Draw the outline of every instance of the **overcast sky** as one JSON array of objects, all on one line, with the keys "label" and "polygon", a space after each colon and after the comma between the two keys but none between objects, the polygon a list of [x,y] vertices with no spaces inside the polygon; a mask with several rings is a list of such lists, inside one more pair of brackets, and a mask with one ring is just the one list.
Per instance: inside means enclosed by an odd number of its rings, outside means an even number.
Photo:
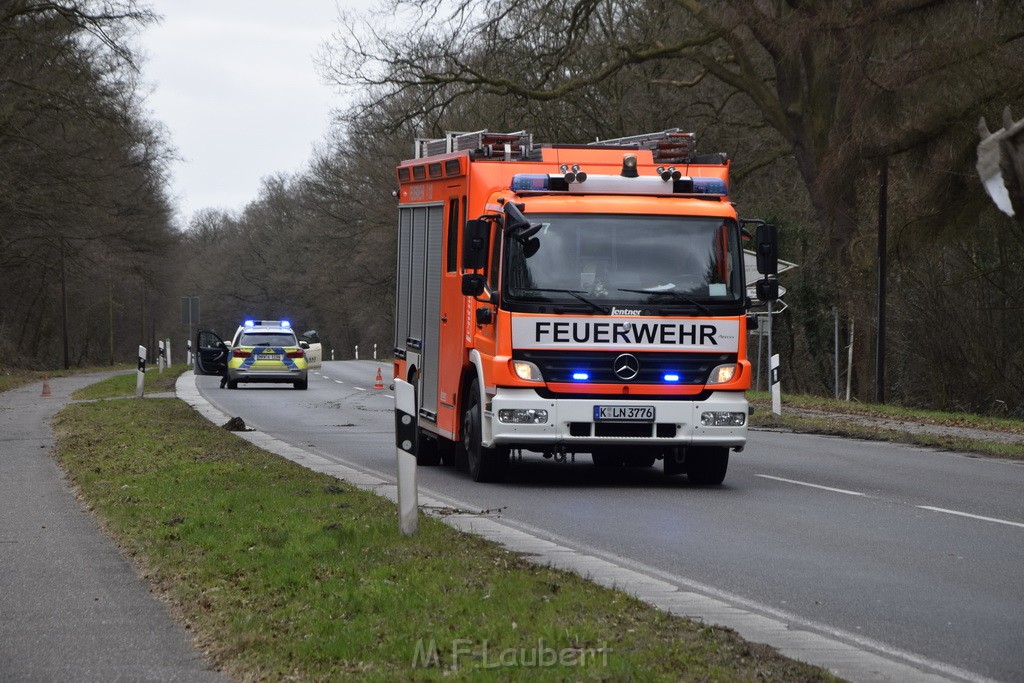
[{"label": "overcast sky", "polygon": [[[173,166],[173,191],[180,221],[187,221],[196,210],[209,207],[237,211],[257,196],[261,179],[274,173],[301,171],[311,157],[314,146],[328,131],[331,110],[342,105],[340,97],[321,81],[313,62],[315,54],[336,28],[337,10],[335,0],[303,0],[287,3],[276,0],[155,0],[152,7],[164,17],[161,24],[147,28],[139,39],[147,60],[142,76],[153,91],[147,100],[152,117],[165,125],[182,161]],[[356,5],[359,0],[345,0],[341,4]]]}]

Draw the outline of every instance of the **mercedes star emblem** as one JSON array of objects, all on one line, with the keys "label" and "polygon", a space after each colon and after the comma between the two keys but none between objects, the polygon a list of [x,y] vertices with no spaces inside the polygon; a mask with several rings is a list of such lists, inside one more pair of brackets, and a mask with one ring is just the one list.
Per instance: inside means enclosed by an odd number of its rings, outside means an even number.
[{"label": "mercedes star emblem", "polygon": [[640,366],[636,357],[631,354],[621,354],[614,360],[613,369],[615,375],[624,381],[629,381],[635,379],[639,373]]}]

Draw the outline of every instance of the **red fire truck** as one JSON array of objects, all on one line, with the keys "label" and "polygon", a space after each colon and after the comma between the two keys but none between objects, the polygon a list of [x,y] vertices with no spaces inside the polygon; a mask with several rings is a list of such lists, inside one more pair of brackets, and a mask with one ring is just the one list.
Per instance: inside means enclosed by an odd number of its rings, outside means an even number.
[{"label": "red fire truck", "polygon": [[[774,274],[775,240],[774,226],[739,219],[728,195],[729,162],[725,154],[696,155],[694,134],[673,130],[581,145],[535,144],[530,133],[454,132],[441,139],[417,139],[415,156],[397,167],[399,207],[394,378],[414,386],[418,464],[466,463],[474,481],[502,480],[513,452],[531,451],[562,461],[588,453],[597,467],[652,466],[661,459],[666,474],[686,474],[692,483],[716,486],[725,478],[730,450],[742,451],[746,441],[751,367],[747,357],[748,308],[742,242],[752,237],[743,226],[756,223],[759,271]],[[761,300],[777,296],[777,281],[769,277],[757,285]]]}]

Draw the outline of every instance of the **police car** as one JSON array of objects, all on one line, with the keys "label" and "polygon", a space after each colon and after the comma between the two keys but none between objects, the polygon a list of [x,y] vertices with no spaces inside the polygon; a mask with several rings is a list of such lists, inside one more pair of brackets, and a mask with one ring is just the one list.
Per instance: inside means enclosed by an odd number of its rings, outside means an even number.
[{"label": "police car", "polygon": [[213,331],[199,330],[197,334],[195,374],[223,374],[226,363],[228,389],[236,389],[239,383],[291,383],[297,389],[304,390],[308,388],[308,366],[306,358],[307,342],[300,342],[288,321],[270,320],[246,320],[237,330],[230,345],[225,344]]}]

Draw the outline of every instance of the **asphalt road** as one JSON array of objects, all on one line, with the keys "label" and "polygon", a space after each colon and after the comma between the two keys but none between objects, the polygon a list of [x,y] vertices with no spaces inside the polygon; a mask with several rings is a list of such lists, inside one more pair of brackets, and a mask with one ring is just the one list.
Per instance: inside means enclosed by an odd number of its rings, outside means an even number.
[{"label": "asphalt road", "polygon": [[[890,444],[755,430],[744,453],[734,455],[723,487],[692,488],[684,477],[664,477],[659,467],[608,472],[594,469],[588,456],[560,464],[528,452],[513,466],[506,484],[478,484],[452,468],[419,468],[420,487],[455,505],[499,510],[503,521],[572,547],[698,587],[729,602],[901,657],[912,657],[967,677],[1014,681],[1024,677],[1024,465]],[[216,377],[198,377],[202,395],[226,413],[241,416],[249,426],[330,459],[344,460],[364,470],[395,477],[392,394],[372,387],[379,367],[387,384],[391,366],[368,361],[325,363],[304,392],[271,385],[242,385],[238,391],[218,390]]]}]

